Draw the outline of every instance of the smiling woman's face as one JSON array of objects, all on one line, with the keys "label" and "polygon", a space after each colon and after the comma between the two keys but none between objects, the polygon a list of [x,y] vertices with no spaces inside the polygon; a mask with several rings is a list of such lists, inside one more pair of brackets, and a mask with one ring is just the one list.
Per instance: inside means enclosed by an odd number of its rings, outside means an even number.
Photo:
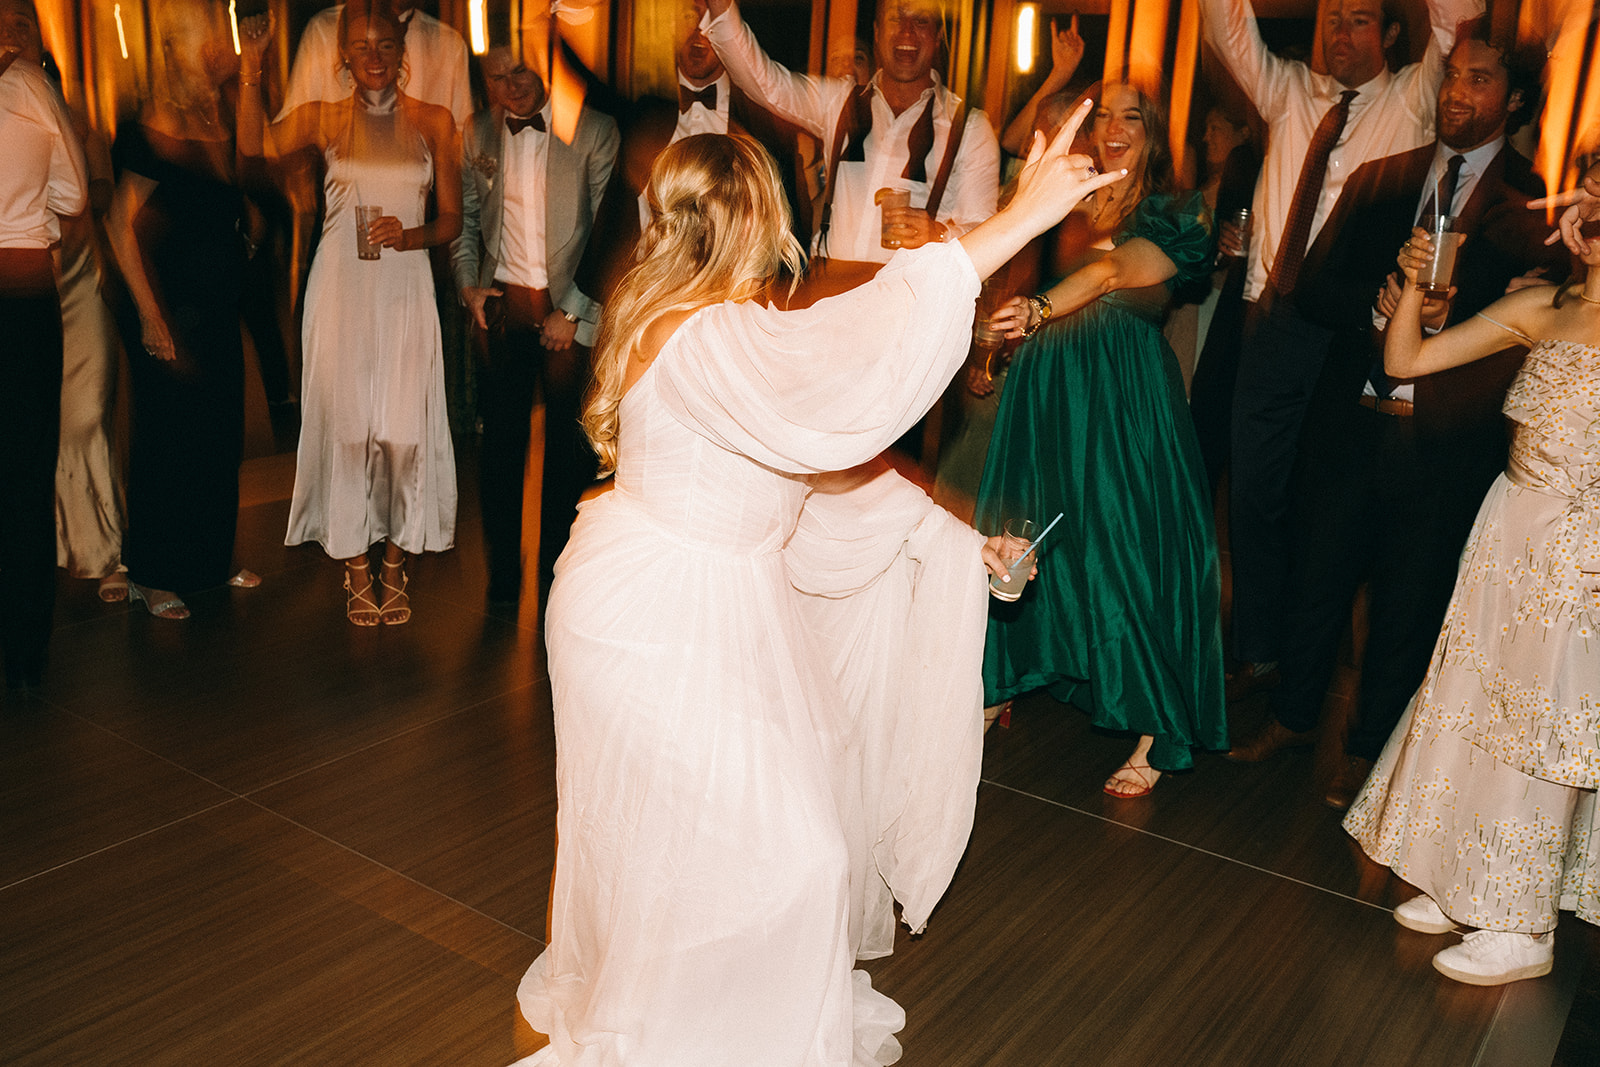
[{"label": "smiling woman's face", "polygon": [[381,90],[395,84],[398,78],[403,49],[398,30],[383,18],[356,17],[349,20],[345,39],[341,44],[341,52],[357,85],[369,91]]},{"label": "smiling woman's face", "polygon": [[1146,147],[1146,131],[1137,93],[1131,86],[1113,85],[1106,87],[1094,115],[1091,138],[1102,172],[1126,168],[1136,175],[1143,163]]}]

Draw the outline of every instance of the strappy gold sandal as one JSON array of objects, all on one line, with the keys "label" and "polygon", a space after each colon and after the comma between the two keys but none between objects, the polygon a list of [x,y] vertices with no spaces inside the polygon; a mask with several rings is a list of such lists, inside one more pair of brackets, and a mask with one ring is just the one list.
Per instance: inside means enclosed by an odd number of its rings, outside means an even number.
[{"label": "strappy gold sandal", "polygon": [[[373,597],[373,583],[368,562],[364,561],[359,565],[345,564],[344,588],[347,593],[347,617],[354,625],[364,627],[374,627],[378,625],[381,617],[380,609]],[[365,584],[358,590],[352,581],[352,574],[357,572],[366,574]]]},{"label": "strappy gold sandal", "polygon": [[[403,564],[392,564],[385,561],[380,569],[379,584],[383,591],[383,601],[378,616],[385,625],[397,625],[406,623],[412,617],[407,590],[409,580],[403,569]],[[391,568],[399,573],[399,586],[391,584],[385,576]]]}]

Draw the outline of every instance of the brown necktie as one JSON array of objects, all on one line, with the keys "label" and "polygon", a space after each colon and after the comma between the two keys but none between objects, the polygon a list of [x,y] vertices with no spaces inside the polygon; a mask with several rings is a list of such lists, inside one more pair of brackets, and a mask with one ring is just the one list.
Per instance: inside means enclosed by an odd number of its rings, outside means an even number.
[{"label": "brown necktie", "polygon": [[1280,298],[1294,291],[1307,249],[1311,226],[1322,191],[1329,156],[1348,120],[1351,101],[1359,94],[1354,89],[1341,92],[1340,100],[1327,111],[1313,134],[1295,190],[1275,259],[1269,275],[1269,285]]}]

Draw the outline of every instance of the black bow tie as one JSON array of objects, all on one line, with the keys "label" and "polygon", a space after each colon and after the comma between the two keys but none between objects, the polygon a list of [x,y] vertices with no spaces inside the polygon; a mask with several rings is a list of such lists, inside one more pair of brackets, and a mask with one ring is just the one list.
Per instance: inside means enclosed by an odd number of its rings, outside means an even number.
[{"label": "black bow tie", "polygon": [[714,83],[701,90],[695,90],[680,83],[678,88],[679,108],[680,113],[687,112],[695,102],[701,103],[707,110],[715,112],[717,105],[717,85]]},{"label": "black bow tie", "polygon": [[546,125],[542,115],[537,113],[527,118],[518,118],[507,114],[506,119],[506,124],[510,134],[514,136],[526,128],[531,128],[539,132],[546,132]]}]

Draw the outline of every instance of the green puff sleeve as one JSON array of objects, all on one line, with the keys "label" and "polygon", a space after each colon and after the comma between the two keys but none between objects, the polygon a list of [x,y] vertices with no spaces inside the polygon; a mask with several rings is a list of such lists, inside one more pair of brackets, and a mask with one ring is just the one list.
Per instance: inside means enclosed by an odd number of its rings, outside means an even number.
[{"label": "green puff sleeve", "polygon": [[1166,283],[1172,291],[1211,272],[1215,263],[1216,244],[1211,215],[1199,191],[1174,195],[1157,194],[1146,197],[1135,210],[1127,226],[1115,236],[1114,241],[1118,245],[1140,236],[1158,246],[1176,266],[1177,274]]}]

